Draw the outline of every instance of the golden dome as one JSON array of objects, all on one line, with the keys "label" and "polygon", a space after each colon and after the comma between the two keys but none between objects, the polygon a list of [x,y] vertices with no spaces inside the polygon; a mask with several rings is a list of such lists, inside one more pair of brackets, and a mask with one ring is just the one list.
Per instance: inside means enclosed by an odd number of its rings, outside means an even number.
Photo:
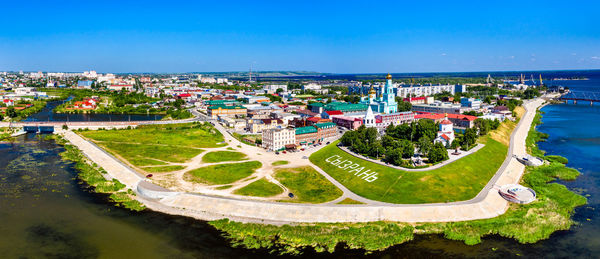
[{"label": "golden dome", "polygon": [[372,94],[376,94],[376,92],[373,87],[372,84],[369,92],[370,96]]},{"label": "golden dome", "polygon": [[388,73],[386,77],[386,79],[392,79],[392,78],[391,74]]}]

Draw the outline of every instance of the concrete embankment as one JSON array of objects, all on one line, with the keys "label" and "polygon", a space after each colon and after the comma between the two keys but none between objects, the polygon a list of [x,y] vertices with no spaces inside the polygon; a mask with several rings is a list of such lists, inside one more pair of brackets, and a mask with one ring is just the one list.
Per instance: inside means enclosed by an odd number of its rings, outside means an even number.
[{"label": "concrete embankment", "polygon": [[[460,221],[490,218],[503,214],[508,206],[508,202],[502,198],[494,187],[510,183],[518,183],[524,171],[524,166],[511,156],[516,155],[522,155],[526,154],[525,140],[537,109],[543,102],[541,98],[525,104],[526,111],[512,135],[507,159],[486,187],[474,199],[460,202],[433,204],[346,205],[326,204],[298,204],[256,201],[187,193],[169,193],[165,196],[144,197],[138,197],[140,201],[152,209],[166,213],[189,216],[205,220],[212,220],[222,218],[229,218],[236,221],[271,223],[302,222],[360,222],[383,221],[418,222],[437,222]],[[64,133],[65,138],[80,149],[88,157],[106,170],[109,175],[121,181],[133,190],[137,190],[137,184],[145,178],[93,144],[85,140],[75,133],[69,131]],[[161,189],[156,190],[169,192]]]}]

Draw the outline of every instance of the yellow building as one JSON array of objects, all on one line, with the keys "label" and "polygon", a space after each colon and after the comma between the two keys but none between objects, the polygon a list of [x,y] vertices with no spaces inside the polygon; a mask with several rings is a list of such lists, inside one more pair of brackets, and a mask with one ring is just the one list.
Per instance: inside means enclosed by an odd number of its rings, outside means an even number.
[{"label": "yellow building", "polygon": [[243,106],[231,106],[221,105],[218,105],[209,107],[208,106],[207,113],[211,118],[217,118],[217,116],[229,116],[242,115],[246,115],[247,111],[247,109]]}]

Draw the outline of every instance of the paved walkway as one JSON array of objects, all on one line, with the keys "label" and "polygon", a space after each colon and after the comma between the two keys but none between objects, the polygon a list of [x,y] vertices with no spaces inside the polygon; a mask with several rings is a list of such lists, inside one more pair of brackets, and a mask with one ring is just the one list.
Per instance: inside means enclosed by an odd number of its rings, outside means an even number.
[{"label": "paved walkway", "polygon": [[[494,186],[498,186],[510,183],[518,183],[524,171],[524,166],[512,156],[526,154],[525,140],[537,108],[544,102],[541,98],[524,104],[526,111],[511,136],[511,141],[506,160],[498,171],[482,191],[474,199],[458,202],[430,204],[389,204],[385,203],[360,205],[314,204],[297,204],[257,201],[187,193],[183,193],[157,200],[145,200],[141,197],[137,197],[152,209],[171,214],[184,215],[206,220],[211,220],[219,218],[229,218],[241,221],[271,223],[294,222],[360,222],[381,221],[420,222],[437,222],[460,221],[490,218],[503,214],[508,207],[508,202],[499,196]],[[120,162],[108,155],[97,147],[71,132],[65,132],[65,138],[78,147],[91,159],[106,170],[108,174],[124,183],[129,187],[136,186],[141,177],[130,168],[123,166]],[[319,169],[321,173],[327,174]],[[338,181],[332,180],[334,184]]]}]

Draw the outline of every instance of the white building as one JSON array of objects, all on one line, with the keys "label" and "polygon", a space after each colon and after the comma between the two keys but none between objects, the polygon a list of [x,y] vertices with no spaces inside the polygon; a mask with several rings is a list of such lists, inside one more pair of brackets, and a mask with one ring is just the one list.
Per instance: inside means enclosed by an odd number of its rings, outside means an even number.
[{"label": "white building", "polygon": [[207,83],[212,84],[217,83],[217,80],[213,77],[202,77],[200,80],[201,83]]},{"label": "white building", "polygon": [[98,76],[97,72],[92,70],[93,71],[85,71],[83,72],[83,76],[89,78],[97,78]]},{"label": "white building", "polygon": [[216,81],[216,83],[220,84],[227,83],[228,83],[228,79],[226,78],[217,78]]},{"label": "white building", "polygon": [[302,90],[306,91],[307,90],[312,90],[314,91],[319,90],[321,89],[321,85],[314,83],[310,83],[306,85],[304,85],[302,86]]},{"label": "white building", "polygon": [[272,93],[276,93],[277,89],[283,89],[284,92],[288,91],[287,90],[287,85],[264,85],[263,88],[266,92],[272,94]]},{"label": "white building", "polygon": [[295,144],[295,130],[291,128],[276,128],[272,129],[266,130],[262,132],[262,139],[263,147],[268,150],[273,151],[284,149],[286,145]]},{"label": "white building", "polygon": [[370,105],[368,108],[366,114],[364,118],[364,122],[363,124],[367,127],[376,127],[376,119]]},{"label": "white building", "polygon": [[434,142],[439,142],[443,144],[443,145],[447,147],[448,146],[454,141],[455,137],[453,128],[453,124],[452,122],[448,120],[447,116],[446,116],[443,121],[440,122],[439,130],[437,134],[437,136]]}]

